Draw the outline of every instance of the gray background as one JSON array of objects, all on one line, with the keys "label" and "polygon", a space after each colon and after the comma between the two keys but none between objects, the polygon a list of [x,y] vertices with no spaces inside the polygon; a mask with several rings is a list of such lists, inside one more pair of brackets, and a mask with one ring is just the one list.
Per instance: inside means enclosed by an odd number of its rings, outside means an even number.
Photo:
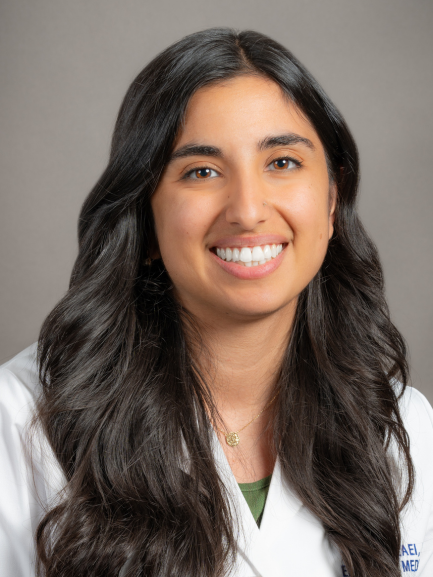
[{"label": "gray background", "polygon": [[110,137],[120,102],[131,80],[152,57],[172,42],[193,31],[217,25],[256,29],[268,34],[290,48],[318,79],[346,118],[360,147],[362,171],[360,210],[364,223],[378,246],[384,264],[387,293],[393,318],[409,343],[413,382],[433,403],[433,309],[431,300],[433,276],[433,195],[433,117],[432,113],[433,71],[433,0],[226,0],[210,2],[194,0],[0,0],[0,70],[1,92],[0,149],[1,198],[0,247],[1,292],[0,305],[0,363],[37,339],[40,324],[65,291],[76,252],[76,224],[79,207],[107,162]]}]

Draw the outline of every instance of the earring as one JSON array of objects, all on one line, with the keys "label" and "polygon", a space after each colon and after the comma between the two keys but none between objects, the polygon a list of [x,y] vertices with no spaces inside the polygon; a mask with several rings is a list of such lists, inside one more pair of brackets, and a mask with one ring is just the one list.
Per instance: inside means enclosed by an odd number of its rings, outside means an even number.
[{"label": "earring", "polygon": [[263,206],[267,206],[267,203],[265,202],[263,202]]},{"label": "earring", "polygon": [[150,266],[152,264],[152,260],[149,256],[148,258],[146,258],[144,263],[146,266]]}]

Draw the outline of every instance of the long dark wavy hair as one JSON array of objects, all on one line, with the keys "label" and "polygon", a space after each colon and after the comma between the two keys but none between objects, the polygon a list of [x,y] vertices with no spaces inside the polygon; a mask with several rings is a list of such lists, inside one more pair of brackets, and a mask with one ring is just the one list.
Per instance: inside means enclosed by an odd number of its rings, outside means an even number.
[{"label": "long dark wavy hair", "polygon": [[[150,201],[171,153],[190,98],[200,87],[245,74],[261,75],[274,81],[314,127],[326,151],[330,175],[338,189],[335,231],[320,271],[300,295],[289,344],[283,359],[276,388],[280,393],[273,420],[274,447],[285,477],[304,504],[322,523],[330,542],[339,550],[352,577],[397,577],[400,541],[399,514],[411,495],[414,478],[408,440],[397,405],[408,379],[405,344],[390,319],[383,289],[383,276],[376,248],[367,235],[356,212],[359,165],[356,145],[341,115],[312,76],[285,47],[258,32],[216,28],[192,34],[162,52],[135,78],[122,104],[114,133],[108,166],[85,201],[79,219],[79,251],[67,294],[46,319],[41,331],[38,351],[42,389],[37,415],[68,482],[64,499],[45,513],[36,534],[39,574],[51,577],[101,576],[117,577],[122,568],[126,577],[221,577],[229,573],[237,549],[227,495],[212,456],[212,429],[207,411],[212,402],[210,391],[197,373],[182,310],[174,298],[170,279],[161,259],[145,264],[157,245]],[[400,487],[389,451],[390,443],[398,449],[398,468],[409,482]]]}]

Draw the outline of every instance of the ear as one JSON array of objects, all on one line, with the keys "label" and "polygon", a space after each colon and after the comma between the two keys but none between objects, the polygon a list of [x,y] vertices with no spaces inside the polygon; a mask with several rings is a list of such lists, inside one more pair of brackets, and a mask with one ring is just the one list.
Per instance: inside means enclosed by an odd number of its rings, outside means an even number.
[{"label": "ear", "polygon": [[334,230],[335,213],[337,204],[337,195],[338,197],[337,186],[334,180],[330,185],[329,192],[329,226],[328,224],[329,234],[328,239],[330,240],[333,234]]}]

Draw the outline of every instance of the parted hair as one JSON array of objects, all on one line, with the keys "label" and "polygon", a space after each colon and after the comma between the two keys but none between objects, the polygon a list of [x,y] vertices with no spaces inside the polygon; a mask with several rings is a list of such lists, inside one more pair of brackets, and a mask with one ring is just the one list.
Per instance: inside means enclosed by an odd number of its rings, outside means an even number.
[{"label": "parted hair", "polygon": [[[43,323],[38,344],[41,390],[36,415],[68,482],[63,499],[46,511],[36,533],[38,574],[50,577],[192,577],[223,577],[233,566],[236,544],[226,488],[219,476],[212,454],[212,395],[204,377],[200,378],[188,337],[185,312],[173,296],[172,283],[161,259],[146,262],[157,246],[150,200],[171,154],[191,96],[202,87],[248,73],[272,79],[314,127],[325,149],[330,177],[338,188],[334,232],[320,271],[299,296],[294,323],[275,387],[280,396],[273,410],[273,445],[285,478],[307,508],[322,522],[330,542],[339,550],[351,577],[399,577],[400,512],[410,497],[413,485],[413,466],[397,400],[406,387],[408,373],[404,341],[390,319],[384,295],[383,276],[377,250],[363,228],[356,210],[359,170],[357,148],[344,119],[314,78],[287,49],[259,32],[215,28],[188,35],[155,57],[134,80],[123,101],[114,131],[108,165],[84,203],[79,218],[79,250],[67,293]],[[189,471],[182,466],[187,452]]]}]

